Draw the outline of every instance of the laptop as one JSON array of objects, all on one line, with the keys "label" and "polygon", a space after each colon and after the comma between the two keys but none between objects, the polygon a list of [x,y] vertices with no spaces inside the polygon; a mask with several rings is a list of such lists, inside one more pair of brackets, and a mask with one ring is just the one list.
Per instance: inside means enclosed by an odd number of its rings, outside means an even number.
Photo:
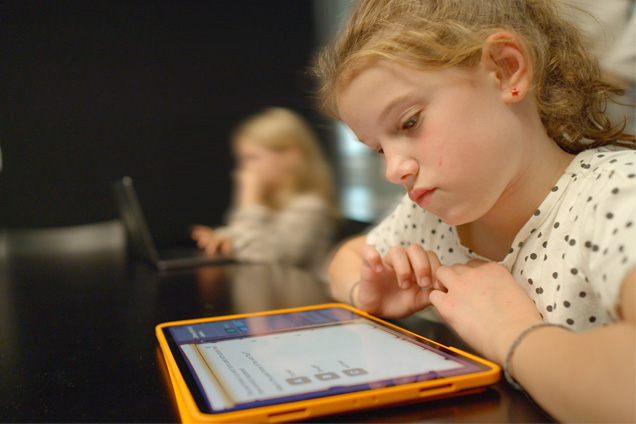
[{"label": "laptop", "polygon": [[172,249],[157,249],[133,185],[131,177],[124,177],[113,183],[113,191],[120,215],[126,229],[130,247],[133,255],[149,263],[159,270],[163,271],[195,267],[214,264],[231,263],[232,259],[222,255],[214,256],[206,255],[203,251],[193,247],[184,247]]}]

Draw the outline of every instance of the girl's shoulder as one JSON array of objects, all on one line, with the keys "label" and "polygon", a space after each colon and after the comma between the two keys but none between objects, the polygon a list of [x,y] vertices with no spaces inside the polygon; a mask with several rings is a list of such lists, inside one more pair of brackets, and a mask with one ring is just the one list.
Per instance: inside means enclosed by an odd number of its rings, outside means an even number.
[{"label": "girl's shoulder", "polygon": [[636,211],[636,150],[620,149],[604,147],[587,150],[577,155],[566,171],[570,180],[561,205],[568,206],[567,212],[574,210],[581,219],[585,219],[598,223],[616,224],[614,218],[623,214],[625,219],[630,218]]},{"label": "girl's shoulder", "polygon": [[599,181],[605,173],[607,180],[613,177],[636,181],[636,150],[609,146],[605,146],[583,151],[576,156],[568,168],[569,173],[579,174],[585,178],[593,177]]},{"label": "girl's shoulder", "polygon": [[566,195],[586,198],[597,203],[605,199],[613,201],[632,200],[636,189],[636,150],[620,149],[607,147],[586,150],[578,154],[565,172],[571,178]]},{"label": "girl's shoulder", "polygon": [[[556,219],[562,224],[559,228],[555,226],[551,233],[554,240],[550,242],[559,252],[563,252],[564,265],[579,270],[579,276],[586,278],[580,281],[581,287],[588,286],[593,289],[595,299],[603,304],[610,317],[614,316],[615,308],[619,303],[622,284],[626,275],[636,266],[636,246],[633,242],[636,236],[636,151],[632,150],[611,148],[598,148],[583,152],[576,157],[570,167],[572,171],[572,184]],[[568,270],[564,268],[563,273],[568,275]]]}]

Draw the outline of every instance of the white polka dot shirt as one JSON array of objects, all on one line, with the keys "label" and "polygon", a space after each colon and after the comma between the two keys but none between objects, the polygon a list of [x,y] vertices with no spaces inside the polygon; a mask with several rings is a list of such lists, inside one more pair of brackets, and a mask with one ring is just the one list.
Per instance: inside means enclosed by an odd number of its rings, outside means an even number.
[{"label": "white polka dot shirt", "polygon": [[[534,214],[518,233],[507,256],[501,262],[532,298],[545,321],[563,325],[576,331],[581,331],[616,321],[622,283],[627,274],[636,266],[636,151],[604,147],[587,150],[577,155]],[[484,259],[462,245],[453,226],[449,226],[433,215],[420,208],[405,196],[392,213],[368,234],[367,241],[383,255],[392,247],[419,244],[437,254],[443,264],[465,263],[471,259]]]}]

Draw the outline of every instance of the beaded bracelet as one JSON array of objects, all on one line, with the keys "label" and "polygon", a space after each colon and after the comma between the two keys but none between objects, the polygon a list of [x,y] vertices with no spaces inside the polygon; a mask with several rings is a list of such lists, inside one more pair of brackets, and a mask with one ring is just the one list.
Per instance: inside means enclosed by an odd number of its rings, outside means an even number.
[{"label": "beaded bracelet", "polygon": [[352,286],[350,290],[349,296],[350,304],[355,307],[354,298],[354,291],[356,287],[360,284],[360,281],[356,281]]},{"label": "beaded bracelet", "polygon": [[572,331],[569,329],[561,325],[548,323],[539,323],[528,328],[521,333],[519,335],[513,342],[507,354],[504,365],[503,370],[504,376],[508,383],[513,387],[518,390],[524,390],[522,386],[512,377],[509,371],[511,359],[514,352],[516,348],[523,338],[531,332],[539,328],[544,327],[550,326],[563,328]]}]

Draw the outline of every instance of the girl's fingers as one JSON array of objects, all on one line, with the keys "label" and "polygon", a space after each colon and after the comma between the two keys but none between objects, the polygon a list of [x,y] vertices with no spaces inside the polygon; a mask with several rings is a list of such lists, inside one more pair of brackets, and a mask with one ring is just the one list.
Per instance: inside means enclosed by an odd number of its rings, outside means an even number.
[{"label": "girl's fingers", "polygon": [[213,255],[216,253],[217,249],[216,243],[212,242],[213,243],[210,243],[206,246],[205,251],[208,255]]},{"label": "girl's fingers", "polygon": [[443,310],[443,302],[445,298],[448,294],[443,291],[439,290],[434,290],[429,293],[428,294],[428,299],[430,303],[431,304],[439,311]]},{"label": "girl's fingers", "polygon": [[460,275],[464,273],[473,267],[468,265],[462,264],[456,264],[451,267],[456,273]]},{"label": "girl's fingers", "polygon": [[416,277],[417,285],[423,288],[429,287],[432,283],[432,270],[428,255],[422,246],[414,243],[413,245],[409,246],[406,251],[411,265]]},{"label": "girl's fingers", "polygon": [[425,252],[428,258],[431,268],[432,274],[441,266],[442,266],[440,261],[438,257],[434,252],[429,250]]},{"label": "girl's fingers", "polygon": [[469,263],[468,265],[462,264],[455,264],[451,266],[443,266],[439,267],[435,273],[437,282],[439,282],[439,286],[437,285],[433,287],[439,290],[451,289],[458,277],[468,271],[478,266],[483,265],[484,261],[479,261],[474,263]]},{"label": "girl's fingers", "polygon": [[232,252],[232,243],[230,239],[225,239],[222,244],[221,247],[221,253],[227,256],[229,256]]},{"label": "girl's fingers", "polygon": [[204,226],[195,226],[191,234],[191,238],[196,241],[197,245],[200,249],[207,249],[207,247],[214,235],[214,233],[212,229],[208,227]]},{"label": "girl's fingers", "polygon": [[476,268],[488,263],[488,262],[482,260],[476,259],[471,259],[466,265],[472,268]]},{"label": "girl's fingers", "polygon": [[439,282],[436,275],[437,271],[442,265],[434,251],[428,250],[427,249],[426,254],[428,258],[428,263],[431,264],[431,278],[433,281],[433,288],[436,290],[446,290],[443,284]]},{"label": "girl's fingers", "polygon": [[210,227],[202,225],[196,225],[192,227],[192,229],[191,233],[194,234],[203,234],[212,231],[212,230]]},{"label": "girl's fingers", "polygon": [[223,241],[224,240],[216,236],[214,236],[210,234],[210,236],[208,240],[207,241],[206,249],[205,249],[207,254],[212,255],[216,254],[219,249],[220,248]]},{"label": "girl's fingers", "polygon": [[413,271],[406,251],[403,248],[395,247],[389,251],[384,260],[385,264],[389,266],[394,270],[399,287],[403,289],[410,289],[413,278]]},{"label": "girl's fingers", "polygon": [[438,291],[439,290],[431,290],[429,286],[429,289],[420,289],[416,291],[415,297],[415,301],[414,306],[415,310],[420,310],[426,307],[431,305],[430,295]]},{"label": "girl's fingers", "polygon": [[384,268],[382,263],[382,259],[380,255],[374,247],[370,245],[363,246],[361,254],[364,266],[365,265],[370,269],[377,273],[381,272]]},{"label": "girl's fingers", "polygon": [[198,233],[195,237],[194,235],[193,238],[197,243],[197,246],[201,249],[205,249],[207,246],[209,242],[209,238],[207,234]]},{"label": "girl's fingers", "polygon": [[443,287],[438,288],[441,290],[444,288],[451,289],[455,280],[456,280],[459,274],[453,267],[449,266],[442,266],[437,269],[435,276],[437,280]]},{"label": "girl's fingers", "polygon": [[433,282],[433,288],[438,289],[442,289],[443,287],[437,280],[436,276],[436,272],[438,268],[442,266],[440,261],[437,255],[432,251],[425,251],[431,268],[430,275],[431,273],[431,278]]}]

